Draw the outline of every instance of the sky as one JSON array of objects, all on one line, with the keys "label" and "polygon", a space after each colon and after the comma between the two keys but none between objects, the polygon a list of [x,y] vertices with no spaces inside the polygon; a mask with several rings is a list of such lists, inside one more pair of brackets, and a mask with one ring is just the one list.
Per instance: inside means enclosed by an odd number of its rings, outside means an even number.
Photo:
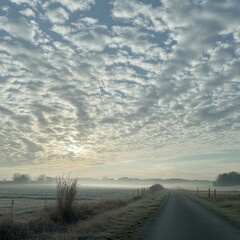
[{"label": "sky", "polygon": [[92,0],[1,0],[0,5],[0,179],[10,179],[14,172],[30,173],[33,177],[43,173],[50,176],[54,176],[67,172],[83,177],[101,178],[105,176],[112,177],[166,178],[177,177],[191,179],[214,179],[219,173],[231,171],[240,171],[240,0],[234,0]]}]

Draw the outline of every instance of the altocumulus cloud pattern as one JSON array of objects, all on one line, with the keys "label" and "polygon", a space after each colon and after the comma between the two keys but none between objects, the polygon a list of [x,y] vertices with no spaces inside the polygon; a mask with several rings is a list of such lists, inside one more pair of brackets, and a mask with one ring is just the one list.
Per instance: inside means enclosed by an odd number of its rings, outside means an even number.
[{"label": "altocumulus cloud pattern", "polygon": [[189,1],[171,0],[154,1],[102,0],[5,0],[0,2],[0,115],[1,119],[0,134],[0,167],[38,164],[52,166],[70,164],[85,166],[140,159],[162,159],[184,154],[238,148],[240,140],[240,0],[193,0]]}]

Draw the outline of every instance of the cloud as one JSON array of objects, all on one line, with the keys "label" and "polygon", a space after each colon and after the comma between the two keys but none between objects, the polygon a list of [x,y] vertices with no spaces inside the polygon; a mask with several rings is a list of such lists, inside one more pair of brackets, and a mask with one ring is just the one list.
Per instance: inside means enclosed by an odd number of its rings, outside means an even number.
[{"label": "cloud", "polygon": [[95,0],[64,0],[60,1],[56,0],[52,0],[45,3],[45,8],[46,6],[48,7],[49,5],[60,4],[64,7],[68,9],[68,10],[72,12],[80,10],[78,11],[82,11],[87,10],[95,3]]},{"label": "cloud", "polygon": [[46,14],[45,14],[49,21],[53,24],[64,24],[65,21],[67,21],[69,17],[68,12],[63,8],[59,7],[57,8],[53,8],[49,10],[47,10]]},{"label": "cloud", "polygon": [[33,10],[31,8],[27,8],[19,12],[21,13],[21,14],[27,17],[31,17],[35,18],[35,14]]},{"label": "cloud", "polygon": [[0,19],[0,29],[3,30],[9,34],[10,36],[24,40],[32,42],[33,40],[34,35],[34,31],[31,28],[28,22],[26,22],[23,18],[15,19],[10,19],[4,16],[1,16]]},{"label": "cloud", "polygon": [[163,1],[156,5],[135,1],[109,1],[110,12],[104,24],[94,11],[94,1],[36,1],[26,7],[26,1],[13,0],[15,15],[11,14],[11,8],[0,17],[0,28],[1,80],[0,113],[3,117],[3,127],[0,131],[2,138],[0,155],[2,160],[1,164],[9,162],[11,166],[26,165],[55,166],[59,169],[73,166],[77,168],[138,159],[148,159],[161,160],[179,155],[219,150],[223,147],[231,149],[239,146],[239,52],[238,1],[222,1],[220,5],[215,1],[189,1],[179,4],[179,1]]},{"label": "cloud", "polygon": [[113,18],[127,22],[128,24],[137,26],[143,28],[147,29],[147,31],[159,32],[163,32],[166,30],[166,26],[163,22],[161,18],[162,13],[162,9],[161,5],[156,7],[157,6],[153,6],[150,2],[149,4],[144,4],[140,1],[125,1],[117,0],[111,2],[113,6],[112,13]]},{"label": "cloud", "polygon": [[19,5],[26,4],[32,6],[36,6],[38,2],[38,0],[34,0],[30,1],[26,0],[10,0],[11,2],[16,4]]},{"label": "cloud", "polygon": [[13,114],[13,112],[1,106],[0,107],[0,112],[3,114],[9,115]]}]

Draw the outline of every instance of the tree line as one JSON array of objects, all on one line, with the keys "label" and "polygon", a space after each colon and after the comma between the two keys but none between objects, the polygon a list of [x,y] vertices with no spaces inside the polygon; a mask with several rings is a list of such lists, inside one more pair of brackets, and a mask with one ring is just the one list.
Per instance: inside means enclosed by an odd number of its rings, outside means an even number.
[{"label": "tree line", "polygon": [[55,178],[49,177],[44,174],[40,174],[34,181],[32,180],[30,175],[28,174],[14,173],[12,178],[12,182],[15,183],[28,183],[32,182],[41,183],[54,182],[55,180]]},{"label": "tree line", "polygon": [[236,172],[228,172],[230,173],[225,173],[219,174],[214,182],[214,186],[236,186],[240,185],[240,173]]}]

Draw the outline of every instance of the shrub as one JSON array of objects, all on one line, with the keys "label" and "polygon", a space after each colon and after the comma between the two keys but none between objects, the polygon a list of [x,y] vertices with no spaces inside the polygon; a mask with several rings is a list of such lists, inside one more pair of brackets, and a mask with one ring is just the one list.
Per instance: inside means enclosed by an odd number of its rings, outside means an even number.
[{"label": "shrub", "polygon": [[149,189],[150,192],[152,193],[163,190],[165,188],[160,184],[156,184],[152,185]]},{"label": "shrub", "polygon": [[57,206],[58,216],[62,218],[68,222],[72,222],[76,220],[76,217],[74,213],[73,206],[76,197],[77,189],[77,178],[73,178],[67,177],[61,176],[63,177],[58,177],[56,180],[57,194],[56,198],[57,200]]}]

